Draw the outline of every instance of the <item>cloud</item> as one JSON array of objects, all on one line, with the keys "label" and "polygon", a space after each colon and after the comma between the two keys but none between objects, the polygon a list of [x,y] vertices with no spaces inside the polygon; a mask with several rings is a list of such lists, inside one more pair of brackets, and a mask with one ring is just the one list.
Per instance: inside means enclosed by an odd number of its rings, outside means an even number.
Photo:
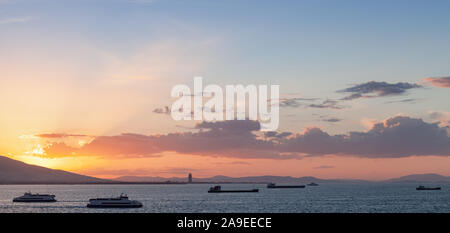
[{"label": "cloud", "polygon": [[213,164],[220,165],[250,165],[252,164],[247,162],[241,161],[234,161],[230,162],[216,162]]},{"label": "cloud", "polygon": [[442,126],[450,126],[450,112],[440,111],[429,111],[428,113],[430,118],[433,120],[439,121],[439,125]]},{"label": "cloud", "polygon": [[209,129],[215,131],[221,131],[234,132],[238,133],[245,132],[257,131],[260,130],[260,126],[259,122],[255,121],[247,120],[230,120],[230,121],[208,122],[203,122],[196,124],[195,128],[200,129]]},{"label": "cloud", "polygon": [[82,174],[87,174],[95,176],[101,175],[118,176],[147,176],[153,174],[180,174],[185,175],[188,173],[201,171],[198,169],[186,168],[180,167],[176,167],[154,168],[149,168],[127,169],[106,169],[97,167],[92,169],[82,170]]},{"label": "cloud", "polygon": [[96,138],[91,142],[79,149],[78,153],[82,154],[91,155],[111,156],[120,157],[122,156],[127,157],[156,156],[162,151],[156,144],[154,139],[159,136],[148,136],[137,134],[126,133],[116,136],[100,136]]},{"label": "cloud", "polygon": [[169,168],[159,169],[158,172],[159,173],[179,174],[180,174],[184,175],[193,172],[197,172],[201,170],[197,169],[188,168],[178,167],[171,167]]},{"label": "cloud", "polygon": [[131,169],[106,169],[97,167],[94,169],[86,169],[81,171],[81,173],[86,174],[93,176],[106,175],[104,174],[115,176],[125,176],[123,175],[130,176],[144,176],[150,174],[155,173],[155,171],[147,168]]},{"label": "cloud", "polygon": [[318,99],[319,98],[306,98],[296,97],[292,97],[290,98],[280,98],[278,101],[280,107],[292,107],[294,108],[299,107],[305,105],[301,102],[308,101],[314,101]]},{"label": "cloud", "polygon": [[[278,101],[280,107],[287,107],[296,108],[300,107],[309,108],[321,108],[338,109],[342,109],[345,107],[338,104],[340,103],[336,100],[327,99],[321,101],[320,98],[307,98],[293,97],[291,98],[280,98]],[[305,102],[309,102],[310,103],[305,103]]]},{"label": "cloud", "polygon": [[327,118],[321,119],[322,121],[334,123],[342,121],[342,119],[331,117],[332,118]]},{"label": "cloud", "polygon": [[338,109],[336,110],[342,109],[345,107],[340,105],[339,106],[339,102],[335,100],[326,100],[321,103],[317,104],[311,104],[307,105],[308,107],[313,108],[321,108]]},{"label": "cloud", "polygon": [[399,100],[390,101],[384,102],[388,104],[395,103],[416,103],[417,101],[417,99],[411,98],[407,99],[405,99]]},{"label": "cloud", "polygon": [[450,77],[437,77],[433,78],[429,77],[424,79],[424,82],[436,87],[445,88],[450,88]]},{"label": "cloud", "polygon": [[265,132],[264,135],[265,137],[270,138],[279,138],[279,139],[287,137],[293,134],[290,132],[284,132],[280,133],[273,131],[268,131],[270,132]]},{"label": "cloud", "polygon": [[195,128],[199,132],[174,133],[163,135],[153,135],[149,136],[136,134],[125,134],[114,136],[100,136],[79,148],[73,148],[68,146],[63,143],[54,143],[45,148],[46,153],[48,157],[63,156],[97,156],[114,157],[118,158],[123,157],[139,157],[158,156],[163,152],[169,151],[184,154],[192,154],[219,157],[258,158],[283,159],[290,159],[298,156],[288,153],[279,153],[273,146],[272,142],[257,139],[257,136],[253,132],[259,131],[260,125],[258,121],[244,120],[232,120],[234,121],[210,122],[203,122],[196,125]]},{"label": "cloud", "polygon": [[0,19],[0,25],[16,23],[22,23],[27,22],[32,20],[32,17],[28,16],[26,17],[20,17],[12,18]]},{"label": "cloud", "polygon": [[34,135],[41,138],[58,138],[75,137],[89,137],[88,135],[78,134],[73,134],[57,133],[51,133],[47,134],[40,134]]},{"label": "cloud", "polygon": [[66,144],[62,142],[55,142],[57,143],[53,143],[49,144],[45,149],[44,147],[45,155],[44,157],[51,158],[66,157],[75,156],[79,155],[77,153],[79,149],[69,146]]},{"label": "cloud", "polygon": [[304,132],[293,134],[289,132],[266,132],[263,138],[256,135],[261,125],[256,121],[245,120],[241,121],[203,122],[196,125],[196,132],[173,133],[164,135],[153,135],[125,134],[114,136],[100,136],[79,148],[72,148],[62,143],[54,143],[45,149],[47,156],[101,156],[118,158],[160,156],[162,152],[175,152],[181,154],[188,154],[217,157],[228,157],[246,159],[299,159],[305,156],[315,156],[332,155],[352,156],[372,158],[396,158],[400,157],[433,155],[450,156],[450,140],[446,127],[441,127],[436,123],[427,123],[422,120],[405,116],[397,116],[374,124],[368,131],[358,132],[349,132],[345,134],[331,135],[315,127],[307,128]]},{"label": "cloud", "polygon": [[351,94],[341,99],[344,100],[351,100],[361,98],[369,98],[389,96],[398,95],[404,94],[407,90],[417,88],[421,88],[422,86],[418,84],[402,82],[391,84],[386,82],[382,82],[371,81],[369,82],[360,84],[338,91],[338,92],[343,93],[347,93]]},{"label": "cloud", "polygon": [[175,30],[179,33],[183,34],[182,39],[168,38],[162,36],[137,50],[130,56],[124,57],[120,55],[106,51],[102,51],[101,56],[105,65],[101,71],[100,77],[104,82],[113,83],[128,83],[152,81],[160,80],[171,86],[179,82],[180,76],[194,76],[205,69],[205,67],[214,62],[210,58],[218,51],[222,50],[222,41],[219,37],[204,36],[199,38],[197,33],[193,34],[197,29],[185,26],[182,24],[172,23],[169,31]]},{"label": "cloud", "polygon": [[440,127],[435,123],[427,123],[422,120],[403,116],[397,116],[388,119],[383,122],[374,124],[372,128],[366,132],[351,132],[341,135],[330,135],[317,128],[309,128],[304,133],[295,135],[287,140],[284,144],[283,151],[302,153],[308,155],[326,155],[330,154],[341,155],[352,155],[361,157],[378,158],[392,158],[414,156],[439,155],[446,156],[450,156],[450,139],[445,128]]},{"label": "cloud", "polygon": [[165,108],[157,108],[153,110],[153,113],[162,114],[170,114],[171,112],[170,108],[167,106],[163,107]]},{"label": "cloud", "polygon": [[341,122],[342,120],[342,119],[334,117],[330,117],[326,115],[319,115],[318,118],[319,121],[327,122],[332,123]]}]

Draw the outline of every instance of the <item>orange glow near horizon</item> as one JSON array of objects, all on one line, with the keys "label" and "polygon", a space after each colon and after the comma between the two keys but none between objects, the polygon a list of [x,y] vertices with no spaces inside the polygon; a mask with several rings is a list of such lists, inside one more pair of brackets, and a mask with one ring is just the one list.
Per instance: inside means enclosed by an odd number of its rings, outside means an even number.
[{"label": "orange glow near horizon", "polygon": [[122,176],[150,176],[173,177],[184,177],[189,173],[193,173],[195,177],[208,177],[222,175],[234,177],[271,175],[278,176],[291,176],[295,177],[308,176],[329,179],[339,178],[351,179],[382,180],[412,174],[438,173],[449,177],[450,160],[445,157],[434,156],[426,157],[415,157],[392,159],[370,159],[336,156],[314,157],[298,160],[286,160],[278,161],[275,167],[273,161],[265,159],[245,159],[219,158],[191,155],[184,155],[169,153],[161,157],[114,159],[100,158],[84,156],[83,157],[45,158],[33,156],[7,156],[27,163],[54,169],[58,169],[101,178],[110,179]]}]

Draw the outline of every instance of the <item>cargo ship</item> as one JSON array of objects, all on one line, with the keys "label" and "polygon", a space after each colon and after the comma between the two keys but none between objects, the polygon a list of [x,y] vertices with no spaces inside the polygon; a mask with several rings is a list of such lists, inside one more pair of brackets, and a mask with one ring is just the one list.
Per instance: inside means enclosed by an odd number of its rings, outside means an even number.
[{"label": "cargo ship", "polygon": [[209,188],[208,193],[240,193],[255,192],[259,192],[259,189],[240,190],[222,190],[221,186],[212,186],[214,187],[210,187],[210,190]]},{"label": "cargo ship", "polygon": [[319,186],[319,184],[312,182],[306,185],[310,186]]},{"label": "cargo ship", "polygon": [[267,186],[267,188],[305,188],[305,185],[277,185],[274,183],[269,183]]},{"label": "cargo ship", "polygon": [[421,186],[416,187],[416,190],[441,190],[441,187],[426,187],[421,185]]}]

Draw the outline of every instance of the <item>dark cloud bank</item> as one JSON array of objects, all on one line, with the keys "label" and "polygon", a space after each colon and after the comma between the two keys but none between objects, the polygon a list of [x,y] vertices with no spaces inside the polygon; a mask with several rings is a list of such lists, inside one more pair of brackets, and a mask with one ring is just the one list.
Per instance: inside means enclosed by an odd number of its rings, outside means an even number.
[{"label": "dark cloud bank", "polygon": [[256,134],[260,127],[258,122],[249,120],[241,121],[205,122],[196,125],[196,132],[176,133],[161,135],[153,135],[125,134],[114,136],[99,136],[89,143],[80,148],[72,148],[63,143],[55,143],[45,149],[48,157],[72,156],[76,155],[80,156],[139,157],[158,156],[163,152],[170,151],[182,154],[191,154],[209,156],[248,158],[287,159],[299,159],[305,156],[319,156],[331,154],[356,156],[371,158],[393,158],[413,156],[425,156],[429,155],[450,156],[450,139],[447,133],[449,127],[439,127],[438,123],[427,123],[422,120],[403,116],[396,116],[374,125],[370,130],[363,132],[351,132],[340,135],[330,135],[318,128],[309,128],[302,133],[278,132],[270,132],[260,136]]},{"label": "dark cloud bank", "polygon": [[370,81],[365,83],[359,84],[339,91],[337,92],[350,94],[341,100],[351,100],[361,98],[368,98],[390,96],[403,94],[410,89],[421,88],[422,86],[418,84],[403,82],[396,83],[392,84],[391,83],[383,82]]}]

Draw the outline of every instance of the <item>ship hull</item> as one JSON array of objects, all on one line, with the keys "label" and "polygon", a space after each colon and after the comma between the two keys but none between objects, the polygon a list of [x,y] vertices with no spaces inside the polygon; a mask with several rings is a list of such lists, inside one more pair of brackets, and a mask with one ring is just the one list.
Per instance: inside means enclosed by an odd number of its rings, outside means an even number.
[{"label": "ship hull", "polygon": [[259,189],[253,189],[251,190],[209,190],[208,193],[244,193],[255,192],[259,192]]},{"label": "ship hull", "polygon": [[292,188],[305,188],[305,186],[303,185],[294,186],[290,186],[286,185],[287,186],[268,186],[267,188],[273,189]]},{"label": "ship hull", "polygon": [[52,202],[56,202],[56,200],[13,200],[13,202],[17,202],[32,203],[38,203],[40,202],[45,203]]},{"label": "ship hull", "polygon": [[109,204],[102,205],[88,204],[87,207],[90,208],[140,208],[144,205],[140,204],[126,205]]},{"label": "ship hull", "polygon": [[416,188],[416,190],[441,190],[441,188],[439,187],[437,188]]}]

